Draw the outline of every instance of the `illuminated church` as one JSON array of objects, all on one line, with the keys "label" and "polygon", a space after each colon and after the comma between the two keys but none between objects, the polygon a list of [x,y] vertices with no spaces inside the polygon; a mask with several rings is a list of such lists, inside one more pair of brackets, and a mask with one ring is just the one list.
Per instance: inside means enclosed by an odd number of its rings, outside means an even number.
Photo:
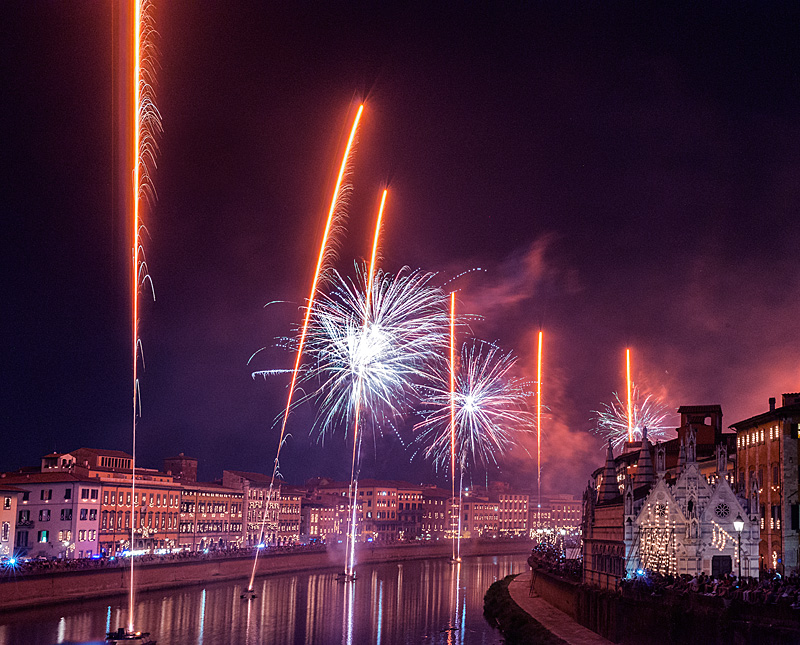
[{"label": "illuminated church", "polygon": [[[584,582],[605,588],[615,589],[618,579],[648,570],[668,574],[720,574],[731,572],[735,575],[758,576],[758,488],[750,490],[750,500],[736,495],[732,487],[735,465],[729,457],[730,436],[721,432],[721,410],[718,405],[681,408],[682,424],[676,440],[652,446],[646,436],[615,459],[609,443],[605,467],[596,472],[584,495],[583,530]],[[698,461],[697,434],[703,437],[703,459]]]}]

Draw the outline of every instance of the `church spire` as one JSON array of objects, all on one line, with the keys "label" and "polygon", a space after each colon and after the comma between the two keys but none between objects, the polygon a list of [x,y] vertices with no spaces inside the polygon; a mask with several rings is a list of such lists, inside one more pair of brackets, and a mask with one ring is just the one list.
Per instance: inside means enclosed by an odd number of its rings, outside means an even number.
[{"label": "church spire", "polygon": [[598,502],[610,501],[619,495],[619,490],[616,479],[616,469],[611,441],[609,438],[607,450],[606,462],[603,473],[603,479],[599,491]]},{"label": "church spire", "polygon": [[643,427],[641,446],[637,464],[637,472],[635,482],[637,486],[645,484],[653,484],[655,480],[652,461],[650,453],[650,445],[647,436],[647,428]]}]

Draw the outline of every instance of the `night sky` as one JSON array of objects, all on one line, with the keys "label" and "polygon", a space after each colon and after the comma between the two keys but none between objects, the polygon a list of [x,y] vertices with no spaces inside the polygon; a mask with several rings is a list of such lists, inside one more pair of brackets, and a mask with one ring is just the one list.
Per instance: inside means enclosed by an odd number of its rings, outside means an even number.
[{"label": "night sky", "polygon": [[[367,252],[380,189],[389,187],[382,265],[393,272],[405,265],[440,272],[442,282],[465,269],[482,268],[459,282],[459,308],[485,317],[472,326],[477,338],[496,340],[519,356],[520,376],[535,376],[535,334],[546,330],[544,492],[578,492],[603,458],[600,440],[591,433],[593,411],[624,386],[624,347],[633,348],[634,380],[670,405],[722,404],[725,425],[767,410],[767,398],[800,389],[800,54],[798,5],[729,2],[681,10],[614,3],[514,3],[514,8],[459,3],[432,10],[431,4],[211,2],[157,1],[158,101],[164,128],[154,182],[159,199],[147,216],[146,254],[157,297],[142,306],[142,416],[138,431],[139,463],[155,467],[180,450],[200,459],[201,478],[219,478],[223,468],[269,472],[278,439],[272,422],[284,403],[287,379],[252,380],[251,370],[291,366],[292,356],[272,345],[299,320],[345,138],[359,101],[367,102],[352,174],[353,193],[337,266],[347,273]],[[130,450],[131,388],[128,212],[123,204],[131,170],[125,162],[124,75],[110,2],[25,2],[5,3],[2,45],[2,351],[0,471],[36,464],[42,454],[85,446]],[[348,448],[340,435],[319,446],[308,434],[314,411],[305,407],[291,417],[281,471],[295,484],[317,474],[342,478],[349,474]],[[429,465],[414,461],[396,438],[370,442],[362,475],[435,481]],[[529,488],[535,480],[535,460],[518,448],[489,477]]]}]

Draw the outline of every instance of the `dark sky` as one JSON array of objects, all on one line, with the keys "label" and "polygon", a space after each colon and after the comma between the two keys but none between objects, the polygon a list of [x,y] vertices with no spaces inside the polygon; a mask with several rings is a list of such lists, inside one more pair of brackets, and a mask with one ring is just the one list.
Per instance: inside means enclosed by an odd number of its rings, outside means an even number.
[{"label": "dark sky", "polygon": [[[253,381],[247,361],[252,353],[290,331],[307,290],[341,151],[359,100],[367,103],[352,173],[353,196],[337,265],[345,271],[367,253],[378,192],[388,183],[390,191],[383,247],[385,268],[420,267],[448,277],[475,266],[485,270],[461,282],[460,307],[486,317],[473,331],[518,353],[521,376],[535,376],[535,333],[546,330],[544,401],[550,407],[543,457],[545,492],[578,492],[602,457],[599,440],[590,433],[592,412],[624,385],[624,347],[634,348],[634,379],[676,409],[678,405],[722,404],[726,425],[765,410],[768,397],[800,389],[800,77],[797,5],[728,2],[678,10],[617,3],[454,4],[432,10],[430,5],[168,1],[153,5],[158,34],[157,95],[164,128],[154,180],[159,199],[147,218],[146,253],[158,300],[144,303],[141,316],[146,369],[141,380],[140,463],[155,466],[179,450],[200,458],[203,478],[220,477],[222,467],[268,471],[278,438],[271,423],[284,401],[286,380]],[[33,464],[46,452],[86,446],[130,449],[131,395],[128,214],[123,205],[129,174],[125,154],[124,70],[110,2],[7,2],[2,37],[2,353],[0,470]],[[314,411],[305,408],[292,417],[281,467],[294,483],[320,473],[343,478],[348,473],[347,448],[340,436],[319,447],[307,435]],[[381,440],[369,448],[364,475],[432,480],[427,464],[413,462],[398,441]],[[528,487],[535,476],[535,462],[518,448],[490,476]],[[259,355],[255,368],[287,367],[292,357],[272,347]]]}]

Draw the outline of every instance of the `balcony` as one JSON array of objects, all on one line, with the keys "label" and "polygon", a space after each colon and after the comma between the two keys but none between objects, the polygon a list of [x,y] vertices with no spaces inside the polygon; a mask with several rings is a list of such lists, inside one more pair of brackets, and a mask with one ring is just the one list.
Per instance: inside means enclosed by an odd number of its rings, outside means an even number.
[{"label": "balcony", "polygon": [[30,520],[25,520],[19,521],[16,523],[16,527],[19,528],[32,528],[34,525],[34,521],[29,519]]}]

